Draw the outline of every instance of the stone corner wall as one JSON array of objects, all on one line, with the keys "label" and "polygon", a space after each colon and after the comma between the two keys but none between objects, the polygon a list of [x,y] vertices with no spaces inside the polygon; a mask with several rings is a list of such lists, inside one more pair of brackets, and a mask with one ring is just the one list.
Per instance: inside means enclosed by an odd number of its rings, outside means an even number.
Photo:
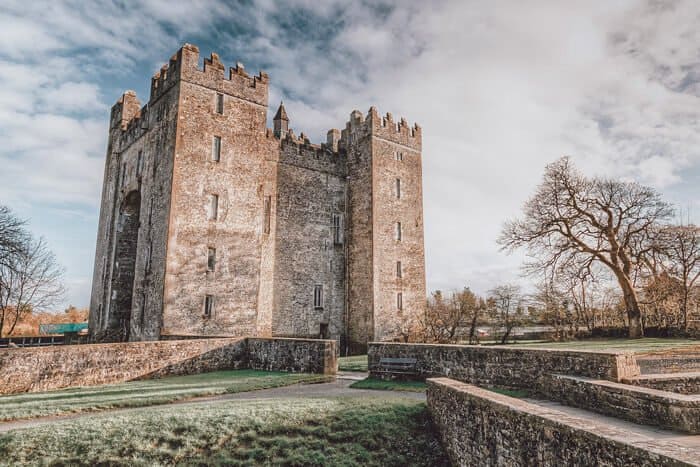
[{"label": "stone corner wall", "polygon": [[100,344],[64,345],[44,347],[0,349],[0,394],[42,391],[69,387],[107,384],[176,375],[184,375],[225,370],[250,368],[262,370],[335,374],[337,370],[337,363],[335,341],[306,339],[217,338]]},{"label": "stone corner wall", "polygon": [[614,430],[597,430],[588,422],[571,417],[557,411],[446,378],[428,379],[427,405],[452,464],[462,466],[490,466],[495,465],[514,466],[527,465],[550,466],[574,465],[578,466],[601,465],[667,466],[698,465],[694,452],[669,444],[652,446],[629,444],[618,436],[613,436]]}]

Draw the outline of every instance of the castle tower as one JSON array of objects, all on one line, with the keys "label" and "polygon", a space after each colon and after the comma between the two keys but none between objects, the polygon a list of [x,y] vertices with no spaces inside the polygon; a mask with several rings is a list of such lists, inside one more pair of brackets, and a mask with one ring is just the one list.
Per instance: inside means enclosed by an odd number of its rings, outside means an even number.
[{"label": "castle tower", "polygon": [[288,133],[288,129],[289,119],[283,104],[282,101],[273,119],[274,128],[273,129],[275,138],[281,138]]},{"label": "castle tower", "polygon": [[403,118],[397,125],[389,113],[382,119],[373,106],[366,117],[359,111],[353,111],[342,135],[341,143],[348,152],[348,256],[347,260],[348,296],[348,342],[350,353],[364,352],[367,342],[400,339],[412,322],[424,313],[426,299],[422,196],[422,146],[421,129],[416,125],[411,128]]}]

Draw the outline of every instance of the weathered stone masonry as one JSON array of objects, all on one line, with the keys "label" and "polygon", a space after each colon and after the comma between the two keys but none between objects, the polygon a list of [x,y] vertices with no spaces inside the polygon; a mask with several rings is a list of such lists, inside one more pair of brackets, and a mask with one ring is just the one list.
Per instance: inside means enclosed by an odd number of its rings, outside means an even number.
[{"label": "weathered stone masonry", "polygon": [[250,77],[239,63],[227,73],[215,53],[201,65],[196,46],[184,45],[153,78],[149,102],[142,107],[133,92],[126,92],[112,109],[90,310],[90,332],[100,340],[155,340],[173,335],[326,337],[340,341],[341,352],[362,352],[370,340],[394,340],[409,317],[423,312],[425,293],[423,234],[421,129],[370,109],[366,116],[355,110],[343,130],[329,130],[326,144],[311,144],[305,135],[295,136],[283,105],[274,117],[274,129],[266,128],[269,78],[264,72]]}]

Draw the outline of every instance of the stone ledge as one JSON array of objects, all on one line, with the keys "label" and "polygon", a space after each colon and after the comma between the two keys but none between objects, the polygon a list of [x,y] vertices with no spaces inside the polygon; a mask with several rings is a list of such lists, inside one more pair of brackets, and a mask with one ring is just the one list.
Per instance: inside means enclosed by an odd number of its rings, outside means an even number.
[{"label": "stone ledge", "polygon": [[665,373],[653,374],[647,374],[623,379],[622,383],[682,394],[700,394],[700,372],[694,372]]},{"label": "stone ledge", "polygon": [[547,466],[576,465],[580,466],[601,465],[673,466],[700,465],[700,450],[696,447],[682,446],[666,439],[648,440],[604,421],[594,422],[568,413],[510,397],[447,378],[428,379],[427,399],[428,407],[453,465],[504,465],[509,466],[532,465]]},{"label": "stone ledge", "polygon": [[700,434],[700,396],[681,394],[619,383],[565,375],[551,375],[547,397],[565,404],[620,418],[641,424],[659,426],[692,434]]}]

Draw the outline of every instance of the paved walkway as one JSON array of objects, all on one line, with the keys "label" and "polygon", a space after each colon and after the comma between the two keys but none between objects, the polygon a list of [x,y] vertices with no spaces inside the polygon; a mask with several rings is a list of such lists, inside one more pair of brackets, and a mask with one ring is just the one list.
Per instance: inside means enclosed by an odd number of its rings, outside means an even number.
[{"label": "paved walkway", "polygon": [[[404,399],[425,401],[426,397],[424,392],[393,391],[354,389],[348,387],[354,382],[367,377],[367,373],[339,373],[335,381],[327,383],[309,384],[298,384],[275,388],[254,391],[203,397],[197,398],[160,405],[148,406],[147,409],[167,409],[175,405],[185,405],[208,404],[236,400],[257,400],[315,398],[351,398]],[[54,416],[4,422],[0,422],[0,433],[18,429],[31,428],[67,420],[73,420],[88,417],[120,415],[126,413],[142,410],[146,407],[119,409]]]}]

